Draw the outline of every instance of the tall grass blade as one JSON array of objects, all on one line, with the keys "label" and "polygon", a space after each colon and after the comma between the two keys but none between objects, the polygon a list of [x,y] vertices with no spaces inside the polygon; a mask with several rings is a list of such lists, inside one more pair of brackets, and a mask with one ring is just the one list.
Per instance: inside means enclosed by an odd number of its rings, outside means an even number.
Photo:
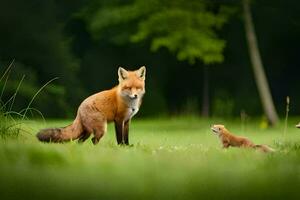
[{"label": "tall grass blade", "polygon": [[13,95],[12,101],[10,106],[9,111],[11,111],[15,100],[16,96],[23,81],[25,77],[25,75],[23,75],[18,85],[14,94]]},{"label": "tall grass blade", "polygon": [[5,71],[0,79],[0,83],[2,80],[5,76],[10,70],[12,67],[15,60],[13,58],[13,60]]},{"label": "tall grass blade", "polygon": [[32,98],[24,112],[22,119],[23,121],[25,117],[27,113],[27,112],[29,109],[34,100],[39,93],[48,85],[52,82],[58,79],[58,77],[56,77],[52,79],[43,85],[35,94]]},{"label": "tall grass blade", "polygon": [[9,70],[6,77],[4,84],[4,85],[1,92],[0,98],[1,100],[4,93],[7,83],[9,76],[11,71]]}]

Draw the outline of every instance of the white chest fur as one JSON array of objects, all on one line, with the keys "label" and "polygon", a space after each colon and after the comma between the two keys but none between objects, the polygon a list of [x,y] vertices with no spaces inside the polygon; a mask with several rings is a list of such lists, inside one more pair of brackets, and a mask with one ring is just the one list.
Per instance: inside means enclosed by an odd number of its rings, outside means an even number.
[{"label": "white chest fur", "polygon": [[132,118],[139,110],[139,99],[133,99],[135,100],[131,100],[128,104],[127,115],[126,113],[125,121],[126,121]]}]

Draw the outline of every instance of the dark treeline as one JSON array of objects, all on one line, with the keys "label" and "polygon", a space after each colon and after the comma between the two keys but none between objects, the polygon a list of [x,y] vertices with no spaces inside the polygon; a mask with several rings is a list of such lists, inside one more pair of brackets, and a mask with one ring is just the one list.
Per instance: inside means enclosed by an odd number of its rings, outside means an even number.
[{"label": "dark treeline", "polygon": [[[140,116],[152,116],[157,115],[190,113],[199,114],[207,107],[211,116],[225,117],[230,116],[239,116],[241,111],[245,111],[248,115],[261,116],[263,112],[249,57],[243,21],[242,9],[239,1],[214,1],[209,8],[212,12],[224,5],[230,9],[228,16],[220,28],[215,29],[218,38],[224,41],[224,49],[220,51],[223,57],[218,57],[217,62],[209,62],[210,57],[198,58],[194,60],[182,59],[167,48],[162,47],[154,51],[150,47],[150,40],[146,39],[136,42],[125,41],[136,30],[138,21],[134,20],[113,25],[110,18],[101,18],[102,22],[107,24],[100,32],[91,29],[92,20],[90,16],[102,10],[109,12],[112,6],[117,7],[134,1],[82,1],[50,0],[46,1],[32,0],[23,1],[19,0],[1,1],[0,10],[0,67],[2,75],[13,59],[13,66],[6,85],[4,78],[0,83],[2,89],[5,85],[4,95],[1,101],[6,101],[15,91],[23,75],[26,76],[18,92],[13,108],[17,111],[25,107],[38,89],[49,80],[55,77],[60,77],[44,89],[34,101],[33,106],[39,110],[47,117],[73,117],[79,104],[87,95],[110,88],[117,84],[117,68],[121,66],[132,70],[143,65],[147,66],[146,93]],[[285,111],[285,97],[290,95],[291,103],[291,114],[300,114],[299,53],[300,47],[300,2],[295,0],[287,1],[273,0],[254,1],[251,6],[260,52],[276,108],[279,115],[283,115]],[[204,95],[203,88],[205,73],[208,78],[208,101],[203,108]]]}]

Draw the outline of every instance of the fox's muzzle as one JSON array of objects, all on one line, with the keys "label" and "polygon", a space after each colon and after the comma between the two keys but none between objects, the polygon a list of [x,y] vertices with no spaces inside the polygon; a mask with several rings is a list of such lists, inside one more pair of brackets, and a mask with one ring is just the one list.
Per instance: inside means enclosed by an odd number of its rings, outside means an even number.
[{"label": "fox's muzzle", "polygon": [[139,96],[137,94],[133,94],[128,96],[132,99],[135,99]]},{"label": "fox's muzzle", "polygon": [[211,127],[212,132],[216,134],[220,134],[218,133],[220,132],[213,127]]}]

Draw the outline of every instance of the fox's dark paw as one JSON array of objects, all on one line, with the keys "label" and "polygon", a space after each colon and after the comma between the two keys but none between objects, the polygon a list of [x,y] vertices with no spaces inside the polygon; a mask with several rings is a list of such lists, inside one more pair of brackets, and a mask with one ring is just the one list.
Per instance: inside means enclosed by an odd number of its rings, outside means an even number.
[{"label": "fox's dark paw", "polygon": [[127,144],[121,143],[123,144],[119,144],[119,146],[126,147],[134,147],[134,145],[132,144]]}]

